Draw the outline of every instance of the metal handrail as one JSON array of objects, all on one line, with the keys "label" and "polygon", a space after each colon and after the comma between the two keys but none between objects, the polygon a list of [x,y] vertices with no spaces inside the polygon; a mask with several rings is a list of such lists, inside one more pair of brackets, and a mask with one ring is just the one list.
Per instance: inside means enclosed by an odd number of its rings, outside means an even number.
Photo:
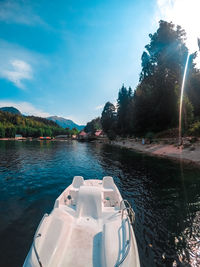
[{"label": "metal handrail", "polygon": [[119,262],[115,264],[115,266],[113,267],[119,267],[124,261],[128,255],[128,254],[130,250],[131,237],[130,233],[131,233],[130,227],[130,223],[128,217],[124,220],[127,221],[128,224],[129,236],[128,240],[126,241],[125,248],[126,250],[123,256]]},{"label": "metal handrail", "polygon": [[120,209],[122,209],[122,204],[124,204],[125,208],[127,203],[128,207],[131,207],[130,202],[129,204],[128,200],[124,199],[122,201],[121,199],[120,205]]},{"label": "metal handrail", "polygon": [[41,221],[40,222],[40,223],[37,229],[33,239],[33,248],[38,262],[40,267],[44,267],[43,266],[40,259],[39,255],[37,251],[35,243],[36,239],[36,238],[41,237],[41,233],[38,233],[38,231],[42,223],[46,216],[47,218],[48,214],[47,213],[45,214],[44,215]]},{"label": "metal handrail", "polygon": [[[125,199],[126,200],[122,200],[120,203],[120,208],[122,212],[122,218],[121,216],[122,220],[124,216],[124,211],[127,211],[127,214],[129,217],[132,225],[134,223],[135,219],[135,214],[129,202]],[[122,204],[124,204],[124,206],[122,209]],[[128,207],[126,205],[127,203]]]},{"label": "metal handrail", "polygon": [[[125,220],[126,222],[127,220],[128,225],[129,237],[127,241],[126,240],[125,248],[126,250],[121,260],[117,263],[116,263],[114,267],[119,267],[124,261],[128,255],[129,251],[130,251],[131,235],[131,230],[130,221],[132,225],[135,219],[135,215],[133,210],[129,202],[125,199],[120,202],[120,207],[122,214],[122,221],[124,216],[124,211],[127,211],[127,216]],[[126,205],[127,203],[128,207]],[[126,248],[127,246],[127,250]]]}]

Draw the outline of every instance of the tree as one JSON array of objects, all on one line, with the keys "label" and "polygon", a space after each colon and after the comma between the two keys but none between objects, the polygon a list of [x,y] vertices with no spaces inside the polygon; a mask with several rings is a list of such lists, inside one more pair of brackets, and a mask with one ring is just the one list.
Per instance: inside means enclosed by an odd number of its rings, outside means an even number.
[{"label": "tree", "polygon": [[78,132],[77,128],[73,128],[71,131],[71,135],[78,135],[79,131]]},{"label": "tree", "polygon": [[112,129],[115,127],[116,120],[116,116],[115,107],[112,103],[108,102],[105,105],[101,115],[101,120],[102,128],[105,133],[107,133]]},{"label": "tree", "polygon": [[183,100],[182,117],[183,120],[182,127],[183,132],[186,132],[189,128],[189,126],[193,123],[194,117],[194,112],[193,114],[194,108],[192,104],[187,96],[184,96]]},{"label": "tree", "polygon": [[98,118],[96,118],[87,123],[87,124],[84,129],[85,132],[88,133],[94,134],[97,130],[101,130],[102,129],[101,120],[99,116]]},{"label": "tree", "polygon": [[130,114],[132,95],[132,89],[129,87],[128,91],[124,85],[123,85],[121,89],[119,90],[117,102],[118,107],[117,114],[117,129],[119,133],[119,134],[126,135],[129,133],[130,133],[131,128],[130,119]]},{"label": "tree", "polygon": [[187,93],[189,99],[193,106],[194,110],[194,116],[196,119],[200,119],[200,70],[196,69],[193,69],[188,73],[186,83],[186,88],[185,92]]},{"label": "tree", "polygon": [[[65,129],[65,134],[68,135],[69,138],[71,135],[71,131],[69,127],[68,127],[66,128]],[[75,129],[77,130],[76,127]]]},{"label": "tree", "polygon": [[16,128],[13,126],[9,126],[5,128],[5,133],[6,137],[15,137],[16,132]]},{"label": "tree", "polygon": [[136,90],[134,98],[134,107],[135,111],[134,120],[134,132],[161,131],[173,127],[177,127],[178,123],[178,106],[177,104],[179,100],[183,74],[185,66],[188,50],[185,44],[186,33],[181,27],[161,20],[159,23],[159,27],[156,33],[149,35],[150,39],[150,43],[145,46],[146,50],[142,56],[142,70],[140,76],[140,83]]},{"label": "tree", "polygon": [[5,136],[5,129],[1,124],[0,126],[0,138],[4,138]]}]

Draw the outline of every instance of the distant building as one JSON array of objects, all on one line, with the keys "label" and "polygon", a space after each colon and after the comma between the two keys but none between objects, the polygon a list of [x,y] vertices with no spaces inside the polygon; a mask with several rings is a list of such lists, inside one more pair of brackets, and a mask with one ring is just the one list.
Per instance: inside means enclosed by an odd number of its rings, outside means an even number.
[{"label": "distant building", "polygon": [[47,137],[49,136],[45,137],[39,137],[40,140],[51,140],[51,137]]},{"label": "distant building", "polygon": [[78,137],[81,141],[82,140],[87,139],[88,135],[85,131],[82,130],[79,134]]},{"label": "distant building", "polygon": [[24,137],[20,134],[15,134],[15,140],[26,140],[26,137]]},{"label": "distant building", "polygon": [[21,134],[15,134],[15,139],[18,140],[23,138]]},{"label": "distant building", "polygon": [[94,135],[97,137],[104,137],[105,136],[102,130],[97,130]]}]

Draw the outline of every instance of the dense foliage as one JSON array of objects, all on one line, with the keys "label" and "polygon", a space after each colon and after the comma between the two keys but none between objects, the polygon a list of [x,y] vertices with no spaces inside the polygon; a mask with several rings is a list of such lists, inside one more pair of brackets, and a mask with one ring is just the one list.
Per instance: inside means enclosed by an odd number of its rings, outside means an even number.
[{"label": "dense foliage", "polygon": [[87,124],[84,129],[85,132],[87,133],[91,132],[89,133],[93,134],[98,130],[102,129],[101,120],[99,117],[97,118],[96,118],[87,123]]},{"label": "dense foliage", "polygon": [[27,117],[2,111],[0,111],[0,138],[9,137],[15,137],[15,134],[20,134],[24,137],[33,137],[46,136],[67,135],[76,134],[78,130],[74,129],[72,130],[66,129],[64,129],[59,126],[54,122],[43,118],[31,116],[27,116]]},{"label": "dense foliage", "polygon": [[[104,132],[113,131],[117,135],[126,136],[130,135],[139,136],[144,136],[148,133],[156,133],[178,127],[178,119],[181,88],[182,82],[188,50],[185,44],[186,36],[185,32],[181,27],[165,21],[160,21],[158,30],[153,34],[149,34],[150,42],[146,46],[141,58],[142,62],[141,64],[142,68],[138,85],[136,89],[132,92],[131,88],[128,89],[123,85],[119,92],[117,102],[117,111],[116,113],[113,104],[109,103],[105,104],[101,119]],[[185,89],[183,103],[183,108],[182,112],[183,116],[183,132],[199,132],[195,130],[199,124],[194,122],[200,120],[200,70],[195,67],[194,61],[196,53],[190,55]],[[193,126],[193,131],[189,129]]]}]

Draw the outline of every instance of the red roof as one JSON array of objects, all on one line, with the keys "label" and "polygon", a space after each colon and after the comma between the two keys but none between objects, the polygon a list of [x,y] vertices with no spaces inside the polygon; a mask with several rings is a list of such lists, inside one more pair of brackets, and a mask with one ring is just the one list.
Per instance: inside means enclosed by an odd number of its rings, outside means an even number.
[{"label": "red roof", "polygon": [[50,140],[52,138],[50,137],[46,136],[48,137],[40,137],[41,140]]},{"label": "red roof", "polygon": [[103,131],[102,130],[98,130],[95,132],[95,136],[99,136],[103,134]]},{"label": "red roof", "polygon": [[86,136],[88,134],[86,132],[82,131],[81,131],[79,135],[82,136]]}]

